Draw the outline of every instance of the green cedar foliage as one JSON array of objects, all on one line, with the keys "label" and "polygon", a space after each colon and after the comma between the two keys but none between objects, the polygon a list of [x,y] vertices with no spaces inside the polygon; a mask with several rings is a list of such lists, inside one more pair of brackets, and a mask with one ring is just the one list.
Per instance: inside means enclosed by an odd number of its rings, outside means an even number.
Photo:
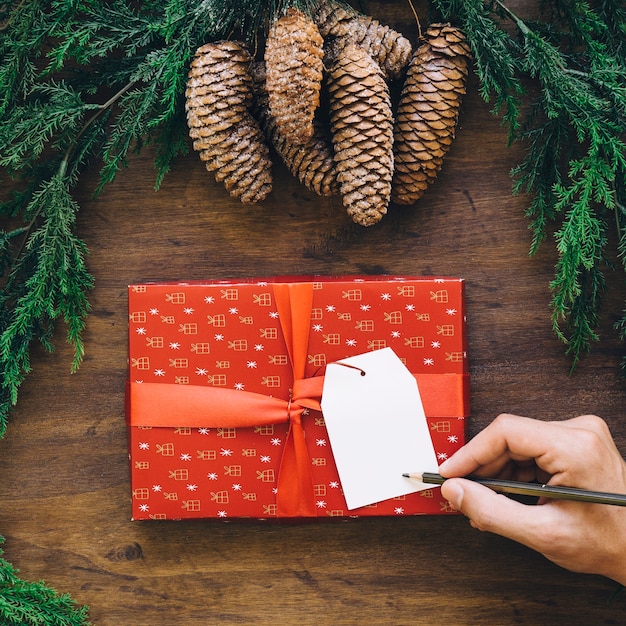
[{"label": "green cedar foliage", "polygon": [[151,0],[139,3],[116,0],[31,0],[0,5],[0,212],[9,226],[0,231],[0,269],[4,281],[0,297],[0,437],[5,433],[10,406],[17,401],[18,390],[30,368],[29,357],[31,341],[38,341],[50,351],[55,320],[62,317],[67,327],[67,338],[74,348],[73,371],[80,364],[84,350],[81,335],[89,309],[87,294],[94,282],[85,264],[86,246],[73,234],[78,206],[71,195],[82,170],[95,155],[103,160],[96,195],[126,165],[129,154],[152,141],[156,146],[155,189],[159,187],[174,158],[188,150],[184,110],[184,92],[189,64],[197,47],[208,41],[235,35],[254,41],[263,23],[292,4],[311,11],[314,1],[246,0]]},{"label": "green cedar foliage", "polygon": [[[197,47],[211,40],[243,37],[257,49],[271,19],[292,5],[310,13],[318,0],[148,0],[139,3],[120,0],[31,0],[0,5],[0,214],[6,217],[0,236],[0,268],[3,278],[0,294],[0,437],[6,429],[8,412],[29,369],[30,343],[38,340],[49,350],[55,323],[62,317],[75,352],[72,369],[79,366],[84,351],[81,335],[89,308],[86,295],[94,283],[86,265],[86,246],[74,235],[78,206],[71,195],[82,171],[95,156],[103,160],[97,194],[128,162],[129,155],[148,143],[155,144],[155,189],[159,187],[173,160],[189,150],[184,111],[184,92],[189,64]],[[464,29],[472,47],[481,94],[508,127],[511,141],[522,141],[527,148],[526,157],[514,170],[514,192],[529,194],[528,215],[532,232],[531,254],[554,228],[558,260],[552,285],[553,327],[576,364],[595,338],[600,307],[605,288],[606,242],[611,228],[617,227],[621,263],[626,266],[625,152],[623,130],[626,120],[626,11],[621,0],[545,0],[543,20],[526,20],[514,14],[503,0],[431,0],[432,19],[449,20]],[[617,325],[622,338],[626,340],[626,312]]]},{"label": "green cedar foliage", "polygon": [[[622,0],[603,0],[592,3],[582,0],[549,0],[541,3],[541,19],[529,20],[516,15],[504,0],[432,0],[440,19],[452,19],[465,31],[471,46],[484,100],[494,102],[494,113],[503,112],[502,120],[508,125],[510,141],[521,141],[526,148],[526,157],[513,169],[514,193],[526,193],[530,199],[527,214],[532,235],[530,253],[534,254],[542,242],[553,232],[557,256],[552,291],[552,324],[556,333],[567,345],[566,352],[572,357],[572,370],[596,339],[601,302],[606,290],[605,271],[615,265],[607,256],[607,239],[612,229],[616,230],[619,263],[626,269],[626,9]],[[616,324],[621,339],[626,341],[626,309]]]},{"label": "green cedar foliage", "polygon": [[[78,607],[68,594],[59,594],[42,582],[30,582],[22,580],[13,566],[0,556],[0,623],[4,626],[88,626],[87,607]],[[4,541],[0,536],[0,544]]]}]

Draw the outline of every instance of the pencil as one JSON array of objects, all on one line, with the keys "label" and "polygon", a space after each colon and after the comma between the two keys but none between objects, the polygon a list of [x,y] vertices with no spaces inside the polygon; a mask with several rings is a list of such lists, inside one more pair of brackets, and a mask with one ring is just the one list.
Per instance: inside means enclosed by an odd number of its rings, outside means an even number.
[{"label": "pencil", "polygon": [[[502,493],[543,497],[553,499],[558,499],[621,506],[626,506],[626,494],[619,494],[587,490],[578,488],[558,486],[534,483],[529,483],[487,478],[480,478],[471,476],[465,478],[488,487],[497,492]],[[412,479],[428,484],[441,485],[448,479],[436,473],[424,472],[422,473],[403,473],[404,477]]]}]

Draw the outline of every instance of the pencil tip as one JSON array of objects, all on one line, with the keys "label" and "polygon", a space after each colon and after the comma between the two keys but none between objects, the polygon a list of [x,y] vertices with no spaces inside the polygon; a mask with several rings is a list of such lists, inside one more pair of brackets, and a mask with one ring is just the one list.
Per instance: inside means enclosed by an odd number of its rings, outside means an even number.
[{"label": "pencil tip", "polygon": [[407,473],[403,473],[402,476],[408,478],[410,478],[410,475]]}]

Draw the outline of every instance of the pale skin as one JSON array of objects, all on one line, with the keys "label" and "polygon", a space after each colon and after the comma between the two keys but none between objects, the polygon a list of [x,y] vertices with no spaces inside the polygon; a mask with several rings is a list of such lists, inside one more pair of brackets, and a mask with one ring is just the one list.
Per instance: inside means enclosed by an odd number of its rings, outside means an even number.
[{"label": "pale skin", "polygon": [[510,538],[539,552],[558,565],[575,572],[601,574],[626,586],[626,507],[544,499],[537,505],[525,505],[476,483],[458,477],[470,474],[529,482],[536,481],[549,484],[626,494],[626,464],[615,444],[606,423],[595,415],[586,415],[558,422],[546,422],[503,413],[438,468],[441,475],[451,479],[442,484],[442,495],[458,510],[467,516],[474,527]]}]

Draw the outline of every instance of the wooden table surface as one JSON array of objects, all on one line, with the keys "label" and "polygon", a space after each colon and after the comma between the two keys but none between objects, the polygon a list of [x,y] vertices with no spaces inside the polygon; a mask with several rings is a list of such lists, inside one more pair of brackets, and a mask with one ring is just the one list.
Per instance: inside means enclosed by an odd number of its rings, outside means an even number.
[{"label": "wooden table surface", "polygon": [[[618,371],[620,347],[612,326],[625,296],[620,276],[608,275],[610,287],[598,344],[572,377],[563,347],[550,330],[549,301],[555,254],[550,240],[533,259],[528,256],[530,238],[523,197],[512,198],[509,171],[522,157],[519,147],[507,148],[506,133],[477,93],[477,78],[471,77],[456,138],[437,181],[414,208],[393,207],[379,225],[367,229],[351,224],[337,198],[319,199],[300,186],[281,166],[276,164],[274,192],[261,206],[244,206],[229,198],[193,153],[178,161],[159,192],[154,192],[153,154],[146,148],[95,201],[91,196],[99,172],[96,163],[83,177],[76,197],[81,205],[78,232],[90,249],[88,264],[96,279],[85,337],[87,354],[79,372],[69,375],[71,353],[60,326],[54,355],[34,349],[31,372],[22,388],[6,437],[0,443],[0,534],[6,537],[5,555],[28,580],[42,579],[91,607],[90,619],[99,626],[170,624],[475,624],[624,623],[626,593],[609,602],[617,584],[599,577],[568,573],[527,549],[502,538],[473,530],[463,516],[375,519],[299,524],[203,521],[175,522],[131,522],[124,398],[127,360],[127,284],[140,281],[208,279],[283,274],[392,274],[460,276],[466,278],[471,386],[470,437],[503,410],[550,420],[594,412],[606,418],[621,450],[626,452],[625,383]],[[405,0],[363,3],[370,14],[409,33],[415,32]]]}]

